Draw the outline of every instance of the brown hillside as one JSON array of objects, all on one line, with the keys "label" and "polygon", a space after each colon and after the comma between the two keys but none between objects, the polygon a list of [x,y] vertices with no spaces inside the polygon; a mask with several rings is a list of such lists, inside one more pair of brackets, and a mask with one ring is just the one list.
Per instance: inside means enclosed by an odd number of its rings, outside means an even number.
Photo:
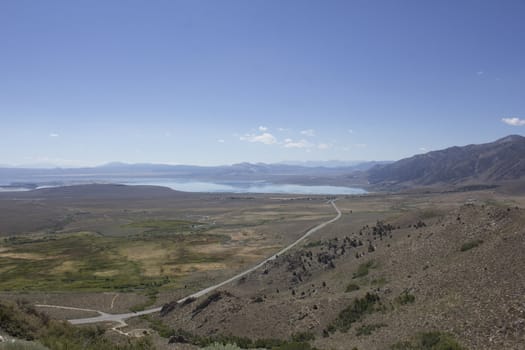
[{"label": "brown hillside", "polygon": [[[316,337],[312,344],[321,349],[390,349],[391,344],[409,339],[419,332],[436,331],[450,334],[469,349],[519,349],[525,338],[525,308],[523,301],[525,282],[523,249],[525,245],[525,210],[514,207],[477,202],[469,203],[445,211],[411,211],[383,222],[371,222],[367,225],[336,226],[340,230],[326,233],[320,242],[314,241],[288,255],[280,257],[266,267],[218,293],[175,308],[158,319],[164,324],[202,336],[233,335],[255,339],[272,337],[287,339],[302,332],[310,333]],[[357,298],[364,297],[367,292],[379,296],[379,301],[345,331],[333,326],[338,314]]]},{"label": "brown hillside", "polygon": [[369,170],[368,175],[369,182],[374,185],[392,185],[397,186],[424,185],[474,183],[489,184],[504,181],[522,179],[525,175],[525,137],[517,135],[511,135],[491,143],[454,147],[413,156],[387,165],[377,166]]}]

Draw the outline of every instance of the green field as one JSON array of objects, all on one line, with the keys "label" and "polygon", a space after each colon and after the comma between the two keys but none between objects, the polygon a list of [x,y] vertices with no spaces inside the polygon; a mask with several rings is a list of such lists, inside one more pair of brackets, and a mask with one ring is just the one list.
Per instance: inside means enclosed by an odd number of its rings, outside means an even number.
[{"label": "green field", "polygon": [[199,269],[200,265],[218,263],[226,258],[227,254],[197,253],[195,247],[201,245],[220,244],[228,240],[227,236],[207,234],[176,234],[160,233],[180,226],[180,222],[162,221],[156,227],[152,220],[147,227],[155,231],[155,237],[143,234],[126,237],[107,237],[87,232],[83,232],[61,236],[46,236],[37,238],[15,237],[5,240],[0,245],[0,290],[9,291],[103,291],[112,290],[125,291],[166,286],[177,282],[177,278],[192,270]]},{"label": "green field", "polygon": [[181,220],[164,220],[146,219],[148,220],[137,221],[123,226],[127,227],[143,229],[145,234],[155,234],[178,233],[188,233],[198,231],[203,231],[207,225],[200,223]]}]

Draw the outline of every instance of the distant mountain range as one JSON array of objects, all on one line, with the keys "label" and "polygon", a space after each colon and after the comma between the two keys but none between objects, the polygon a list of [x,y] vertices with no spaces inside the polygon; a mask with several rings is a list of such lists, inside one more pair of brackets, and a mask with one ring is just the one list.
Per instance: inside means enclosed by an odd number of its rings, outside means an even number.
[{"label": "distant mountain range", "polygon": [[242,163],[222,166],[201,166],[185,165],[109,163],[98,167],[38,169],[0,167],[0,187],[10,185],[14,187],[35,188],[42,185],[52,185],[88,183],[96,182],[125,183],[143,179],[177,179],[212,182],[259,181],[309,185],[333,185],[370,188],[374,190],[410,188],[416,186],[429,186],[444,185],[449,186],[490,185],[513,180],[525,179],[525,136],[511,135],[490,143],[449,148],[417,155],[394,162],[341,162],[337,161],[305,162],[293,162],[289,164]]},{"label": "distant mountain range", "polygon": [[[285,164],[277,163],[273,164],[244,162],[231,165],[217,166],[170,165],[156,164],[137,164],[111,163],[97,167],[92,168],[82,169],[81,172],[89,171],[100,174],[125,174],[142,175],[165,176],[186,177],[206,179],[227,179],[236,180],[241,178],[250,179],[266,179],[267,176],[323,176],[347,174],[356,171],[365,171],[379,164],[386,164],[389,162],[364,162],[353,165],[341,166],[303,165]],[[70,171],[74,169],[66,169]]]},{"label": "distant mountain range", "polygon": [[386,164],[386,162],[362,162],[354,165],[335,167],[331,161],[329,166],[298,165],[284,164],[244,163],[221,166],[168,165],[164,164],[132,164],[113,162],[101,166],[80,168],[14,168],[10,167],[0,168],[0,186],[10,185],[32,188],[44,184],[68,184],[98,182],[126,182],[132,179],[179,179],[215,182],[242,181],[264,181],[278,183],[313,184],[340,184],[342,178],[349,185],[345,177],[347,174],[365,171],[378,164]]},{"label": "distant mountain range", "polygon": [[330,160],[325,161],[286,161],[278,163],[279,164],[294,165],[298,166],[311,167],[316,167],[339,168],[352,168],[360,170],[367,170],[375,165],[380,165],[392,163],[392,161],[348,161]]},{"label": "distant mountain range", "polygon": [[394,186],[403,187],[437,185],[444,184],[449,185],[492,184],[512,180],[525,179],[525,137],[517,135],[510,135],[494,142],[475,145],[469,145],[462,147],[454,147],[413,156],[390,164],[375,166],[367,172],[369,183],[376,186]]}]

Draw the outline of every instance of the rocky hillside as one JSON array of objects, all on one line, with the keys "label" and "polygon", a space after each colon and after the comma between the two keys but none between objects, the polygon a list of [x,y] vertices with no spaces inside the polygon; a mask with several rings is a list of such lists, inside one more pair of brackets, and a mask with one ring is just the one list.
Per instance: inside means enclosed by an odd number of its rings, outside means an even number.
[{"label": "rocky hillside", "polygon": [[369,170],[368,175],[369,182],[374,185],[386,185],[406,187],[414,185],[459,184],[491,184],[503,181],[521,179],[525,177],[525,137],[517,135],[511,135],[491,143],[449,148],[418,155],[383,166],[377,166]]},{"label": "rocky hillside", "polygon": [[521,208],[472,202],[444,212],[427,210],[416,215],[412,212],[384,221],[378,221],[305,244],[302,248],[281,257],[235,284],[196,300],[189,300],[182,305],[168,304],[153,322],[177,349],[195,349],[191,344],[202,346],[215,340],[234,342],[245,348],[274,348],[271,344],[286,342],[280,349],[452,349],[519,349],[525,338],[525,309],[522,296],[525,285],[521,250],[525,243],[524,221],[525,213]]}]

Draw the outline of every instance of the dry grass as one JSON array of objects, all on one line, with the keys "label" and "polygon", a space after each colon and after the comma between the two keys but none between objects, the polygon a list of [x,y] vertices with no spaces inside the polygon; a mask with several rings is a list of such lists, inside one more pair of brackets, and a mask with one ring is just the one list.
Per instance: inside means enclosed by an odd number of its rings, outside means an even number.
[{"label": "dry grass", "polygon": [[52,273],[56,274],[60,274],[68,272],[71,272],[79,269],[81,265],[78,263],[74,261],[66,261],[52,269]]},{"label": "dry grass", "polygon": [[21,253],[11,252],[10,250],[6,250],[2,253],[0,253],[0,258],[13,259],[32,260],[36,261],[48,259],[50,258],[42,254],[32,253]]}]

